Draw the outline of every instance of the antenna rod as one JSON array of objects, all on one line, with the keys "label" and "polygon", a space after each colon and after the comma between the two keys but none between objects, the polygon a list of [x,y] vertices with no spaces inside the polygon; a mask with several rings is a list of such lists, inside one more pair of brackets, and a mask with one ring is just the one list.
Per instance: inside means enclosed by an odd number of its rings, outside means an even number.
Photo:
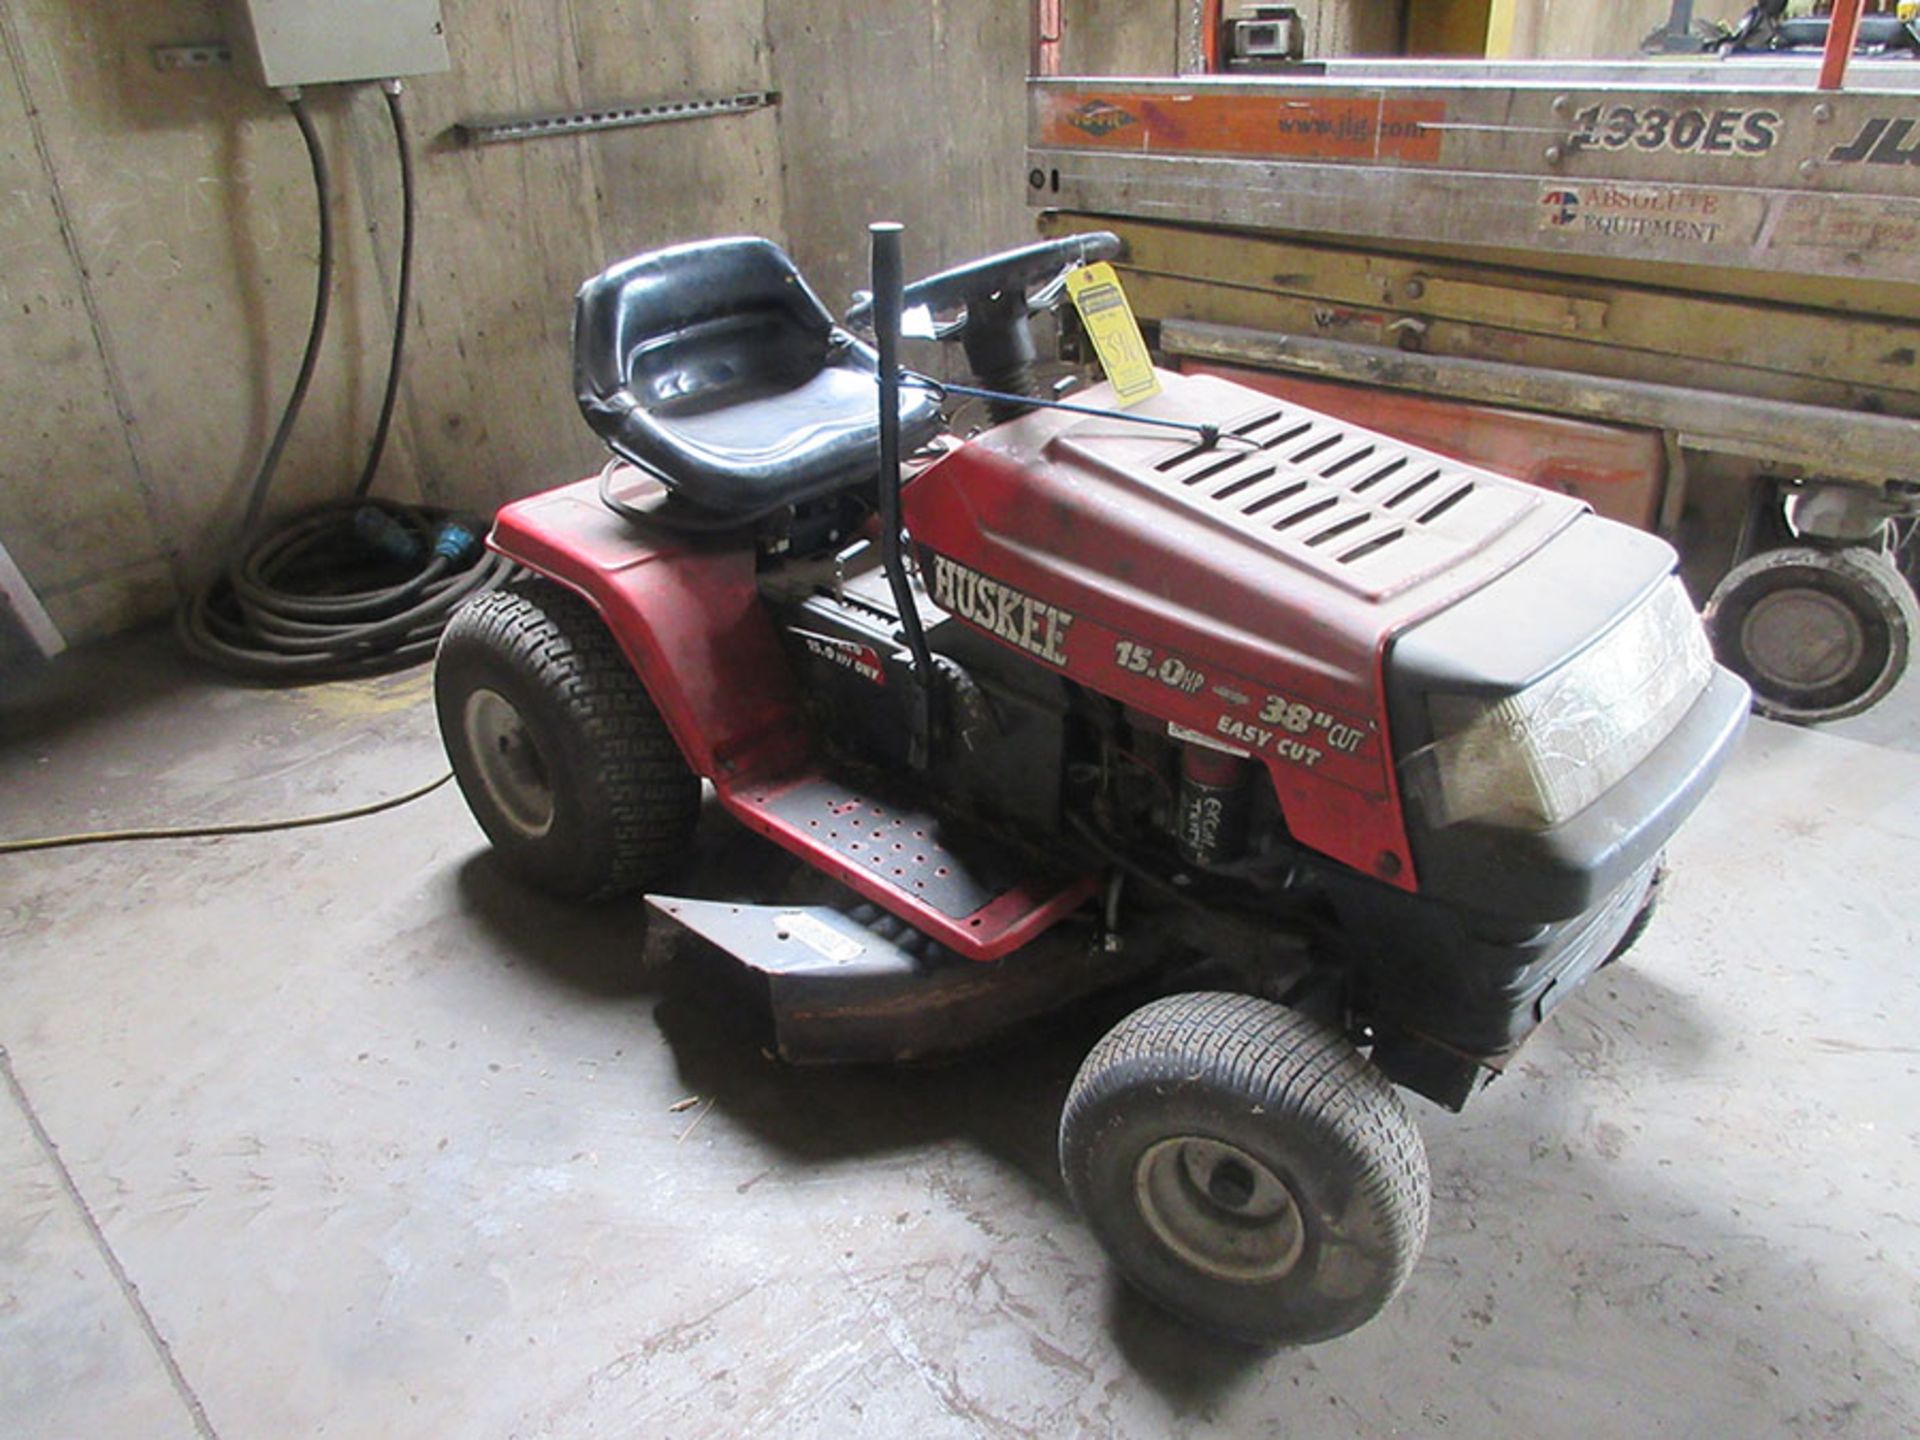
[{"label": "antenna rod", "polygon": [[898,353],[903,302],[903,226],[893,221],[870,224],[873,316],[878,357],[879,433],[878,489],[881,556],[909,654],[913,686],[910,762],[915,769],[925,769],[931,756],[931,692],[933,664],[904,560],[900,503],[899,412],[900,372]]}]

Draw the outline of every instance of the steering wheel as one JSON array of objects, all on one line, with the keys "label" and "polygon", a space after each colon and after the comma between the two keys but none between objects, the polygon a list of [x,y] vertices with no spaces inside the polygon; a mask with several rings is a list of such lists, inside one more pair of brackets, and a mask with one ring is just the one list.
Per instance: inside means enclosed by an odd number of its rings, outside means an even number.
[{"label": "steering wheel", "polygon": [[[1123,245],[1113,232],[1094,232],[1037,243],[992,255],[934,274],[905,287],[903,297],[905,311],[925,308],[934,318],[934,338],[945,340],[964,338],[977,311],[981,320],[1004,323],[1016,313],[1021,318],[1050,308],[1057,302],[1065,272],[1076,265],[1118,258]],[[845,315],[845,324],[864,328],[871,323],[872,297],[862,293]],[[1051,282],[1032,294],[1028,289],[1041,281]],[[942,322],[942,313],[952,317]]]},{"label": "steering wheel", "polygon": [[[1034,372],[1038,354],[1028,317],[1051,308],[1059,301],[1068,271],[1080,264],[1117,258],[1123,246],[1112,232],[1094,232],[1043,242],[992,255],[927,277],[903,288],[904,313],[924,309],[932,319],[931,338],[961,341],[974,376],[1003,397],[991,402],[990,413],[997,423],[1022,412],[1016,397],[1041,394]],[[871,324],[872,297],[861,296],[845,317],[848,326]]]}]

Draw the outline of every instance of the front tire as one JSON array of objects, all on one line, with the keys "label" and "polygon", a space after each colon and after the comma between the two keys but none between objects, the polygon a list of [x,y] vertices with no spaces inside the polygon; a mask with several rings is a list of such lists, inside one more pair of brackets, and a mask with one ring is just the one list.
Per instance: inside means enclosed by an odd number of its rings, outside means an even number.
[{"label": "front tire", "polygon": [[1601,969],[1610,966],[1622,959],[1638,944],[1650,927],[1659,910],[1662,892],[1668,878],[1668,867],[1663,853],[1657,860],[1646,891],[1633,918],[1602,964]]},{"label": "front tire", "polygon": [[1350,1332],[1376,1315],[1404,1285],[1424,1243],[1431,1200],[1427,1164],[1419,1134],[1392,1086],[1335,1029],[1270,1001],[1238,994],[1206,993],[1170,996],[1135,1011],[1100,1041],[1081,1068],[1064,1107],[1060,1137],[1061,1168],[1073,1200],[1126,1278],[1167,1309],[1208,1330],[1255,1345],[1308,1344]]},{"label": "front tire", "polygon": [[548,581],[533,578],[478,596],[455,614],[440,643],[434,673],[435,705],[443,743],[467,803],[505,865],[540,890],[569,899],[603,900],[645,888],[686,852],[699,814],[700,788],[645,688],[597,613],[582,598]]}]

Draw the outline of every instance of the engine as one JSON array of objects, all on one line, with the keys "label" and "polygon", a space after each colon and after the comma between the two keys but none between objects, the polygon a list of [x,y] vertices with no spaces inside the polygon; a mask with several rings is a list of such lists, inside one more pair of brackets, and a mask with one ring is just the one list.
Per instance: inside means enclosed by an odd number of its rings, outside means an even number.
[{"label": "engine", "polygon": [[[1100,695],[1055,672],[1063,662],[1072,619],[1060,609],[938,563],[922,595],[921,617],[935,661],[933,689],[934,745],[917,786],[1016,848],[1056,848],[1065,839],[1105,846],[1167,874],[1257,869],[1261,860],[1287,865],[1292,854],[1278,807],[1251,752]],[[846,761],[896,778],[910,776],[914,673],[900,642],[898,612],[871,540],[860,540],[825,557],[783,563],[762,573],[761,587],[806,699],[814,739]]]}]

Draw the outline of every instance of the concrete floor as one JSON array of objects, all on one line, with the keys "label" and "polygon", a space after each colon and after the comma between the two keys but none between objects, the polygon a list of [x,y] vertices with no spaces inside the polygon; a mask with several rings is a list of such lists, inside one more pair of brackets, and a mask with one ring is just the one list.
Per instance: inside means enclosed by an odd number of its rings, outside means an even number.
[{"label": "concrete floor", "polygon": [[[519,892],[497,872],[453,790],[371,820],[291,834],[0,857],[0,1028],[10,1093],[0,1100],[0,1433],[23,1436],[1381,1436],[1892,1436],[1920,1432],[1920,985],[1911,869],[1920,774],[1912,695],[1873,722],[1874,744],[1758,723],[1733,771],[1676,846],[1670,903],[1639,952],[1564,1008],[1511,1074],[1459,1118],[1419,1105],[1436,1181],[1433,1235],[1412,1284],[1380,1321],[1339,1343],[1262,1358],[1190,1334],[1124,1290],[1066,1204],[1051,1158],[1058,1103],[1105,1014],[1076,1014],[997,1052],[943,1068],[855,1073],[790,1072],[771,1062],[712,970],[664,945],[644,964],[640,910],[571,911]],[[80,656],[0,706],[0,833],[263,816],[339,806],[405,789],[442,768],[421,674],[282,694],[229,689],[182,671],[151,637]],[[708,880],[769,864],[756,844],[711,825]]]}]

